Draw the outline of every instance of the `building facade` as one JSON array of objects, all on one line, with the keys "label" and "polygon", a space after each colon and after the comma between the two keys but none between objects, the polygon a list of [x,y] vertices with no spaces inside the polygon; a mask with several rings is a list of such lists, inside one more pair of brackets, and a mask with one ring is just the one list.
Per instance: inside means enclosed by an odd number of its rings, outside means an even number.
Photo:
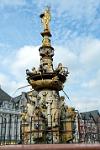
[{"label": "building facade", "polygon": [[80,115],[78,119],[79,121],[79,139],[80,141],[78,142],[85,143],[100,143],[100,115],[98,110],[94,110],[92,111],[80,113]]},{"label": "building facade", "polygon": [[0,88],[0,142],[1,146],[2,144],[17,143],[15,142],[20,140],[20,110],[16,111],[15,106],[15,104],[12,98],[4,91]]}]

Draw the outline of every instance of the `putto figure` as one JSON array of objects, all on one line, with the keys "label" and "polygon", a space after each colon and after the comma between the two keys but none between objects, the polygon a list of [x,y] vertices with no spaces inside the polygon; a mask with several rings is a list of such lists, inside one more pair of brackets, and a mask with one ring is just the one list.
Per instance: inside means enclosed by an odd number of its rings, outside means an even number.
[{"label": "putto figure", "polygon": [[49,27],[49,23],[51,19],[50,8],[48,6],[47,9],[44,11],[45,12],[40,15],[41,21],[44,27],[44,31],[50,31]]}]

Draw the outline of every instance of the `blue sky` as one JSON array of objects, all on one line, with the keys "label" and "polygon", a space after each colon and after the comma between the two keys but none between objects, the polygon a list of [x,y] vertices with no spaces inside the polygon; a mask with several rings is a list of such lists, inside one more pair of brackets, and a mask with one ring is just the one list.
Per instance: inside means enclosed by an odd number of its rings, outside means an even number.
[{"label": "blue sky", "polygon": [[[100,22],[100,0],[66,0],[59,1],[57,0],[21,0],[0,0],[0,83],[2,88],[13,97],[16,89],[20,87],[28,84],[26,80],[25,70],[28,68],[30,69],[34,66],[38,68],[39,64],[39,54],[38,49],[41,44],[42,39],[40,33],[43,30],[39,16],[48,4],[51,8],[51,13],[52,17],[51,21],[52,45],[55,48],[54,65],[55,68],[60,61],[69,68],[70,74],[66,83],[65,84],[64,90],[70,97],[71,101],[66,99],[67,104],[73,106],[81,111],[86,111],[96,109],[100,110],[100,48],[100,28],[99,30]],[[18,94],[26,89],[22,89],[24,90],[19,90]]]}]

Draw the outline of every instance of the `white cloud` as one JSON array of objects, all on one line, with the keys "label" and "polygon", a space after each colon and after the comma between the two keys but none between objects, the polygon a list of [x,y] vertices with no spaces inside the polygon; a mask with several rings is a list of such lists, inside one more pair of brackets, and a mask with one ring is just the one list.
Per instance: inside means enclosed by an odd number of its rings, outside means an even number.
[{"label": "white cloud", "polygon": [[28,67],[29,69],[32,68],[34,66],[38,67],[39,65],[39,52],[38,50],[39,46],[33,47],[35,46],[24,46],[24,47],[19,49],[16,53],[16,55],[12,64],[12,60],[10,65],[11,71],[11,73],[15,75],[16,77],[20,77],[21,75],[21,78],[24,73],[25,75],[25,71]]},{"label": "white cloud", "polygon": [[74,68],[77,64],[77,59],[78,61],[77,57],[78,56],[67,47],[61,46],[54,46],[55,50],[54,63],[55,65],[56,63],[56,67],[59,62],[66,66],[67,67],[71,67],[71,70],[73,68],[74,70]]},{"label": "white cloud", "polygon": [[100,97],[95,97],[97,96],[92,97],[88,97],[84,96],[80,97],[76,96],[72,96],[73,106],[78,110],[81,112],[95,110],[100,110],[100,106],[99,108],[100,104]]},{"label": "white cloud", "polygon": [[[26,71],[24,70],[28,69],[26,68],[31,69],[34,65],[36,68],[39,67],[39,52],[38,50],[39,46],[33,47],[35,46],[25,46],[19,49],[14,53],[8,56],[7,58],[3,59],[2,60],[1,68],[2,72],[5,72],[5,67],[7,73],[0,73],[0,81],[1,87],[5,90],[10,94],[12,95],[16,90],[17,89],[23,86],[28,85],[28,83],[26,79]],[[17,96],[22,90],[26,90],[24,89],[17,91]],[[4,58],[3,56],[2,58]],[[15,96],[14,94],[13,96]]]},{"label": "white cloud", "polygon": [[[24,89],[16,90],[19,88],[27,85],[28,83],[24,80],[17,81],[13,78],[12,78],[8,75],[6,75],[2,73],[0,73],[0,85],[2,89],[6,91],[9,95],[14,97],[16,95],[20,94],[23,90]],[[29,89],[28,87],[27,89]]]},{"label": "white cloud", "polygon": [[8,82],[8,80],[6,76],[7,75],[5,75],[1,73],[0,74],[0,84],[5,84],[3,83]]},{"label": "white cloud", "polygon": [[100,70],[98,70],[95,75],[94,78],[93,78],[82,84],[82,87],[88,89],[93,90],[90,92],[94,92],[92,91],[97,92],[99,93],[100,87]]},{"label": "white cloud", "polygon": [[83,49],[80,55],[80,59],[81,63],[89,69],[90,68],[91,69],[98,68],[100,65],[100,40],[96,39],[88,39],[84,45]]}]

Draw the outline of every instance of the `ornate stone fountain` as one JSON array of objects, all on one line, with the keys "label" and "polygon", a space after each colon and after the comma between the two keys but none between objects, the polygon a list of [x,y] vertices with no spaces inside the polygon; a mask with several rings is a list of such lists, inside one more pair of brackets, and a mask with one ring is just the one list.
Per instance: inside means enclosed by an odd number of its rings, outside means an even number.
[{"label": "ornate stone fountain", "polygon": [[[29,123],[26,126],[26,129],[22,132],[24,133],[23,135],[24,143],[30,143],[29,137],[29,135],[31,131],[31,138],[33,138],[33,143],[43,143],[45,137],[45,143],[59,143],[63,140],[59,139],[64,135],[64,137],[66,133],[62,134],[60,131],[62,126],[66,123],[65,122],[61,123],[61,121],[66,119],[68,107],[65,105],[65,101],[64,97],[59,95],[59,91],[63,90],[63,85],[65,82],[69,72],[68,73],[68,68],[63,66],[62,63],[59,63],[57,68],[55,70],[53,67],[53,63],[54,49],[51,45],[51,42],[50,37],[52,36],[50,30],[49,24],[51,19],[51,15],[48,7],[40,16],[42,24],[43,24],[43,31],[41,34],[43,38],[42,42],[42,46],[39,48],[40,60],[40,64],[38,69],[34,68],[33,66],[32,71],[26,70],[27,78],[29,84],[33,87],[31,103],[32,107],[32,113],[29,114],[31,107],[27,106],[26,120],[26,124],[29,120],[29,116],[33,118],[31,120],[32,126],[30,131]],[[37,129],[35,126],[37,123]],[[44,131],[46,131],[45,135]]]}]

